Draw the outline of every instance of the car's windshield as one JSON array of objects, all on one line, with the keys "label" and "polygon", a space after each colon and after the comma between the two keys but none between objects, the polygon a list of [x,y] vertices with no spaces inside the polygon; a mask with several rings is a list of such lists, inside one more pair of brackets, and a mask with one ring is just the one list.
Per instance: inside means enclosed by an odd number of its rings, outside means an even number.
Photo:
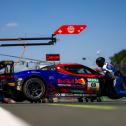
[{"label": "car's windshield", "polygon": [[63,66],[63,70],[64,69],[69,72],[77,74],[95,74],[93,73],[97,74],[96,73],[94,70],[82,65],[70,65],[72,66],[69,65],[67,66]]},{"label": "car's windshield", "polygon": [[42,70],[55,70],[55,69],[54,65],[48,65],[50,66],[45,66],[40,69]]}]

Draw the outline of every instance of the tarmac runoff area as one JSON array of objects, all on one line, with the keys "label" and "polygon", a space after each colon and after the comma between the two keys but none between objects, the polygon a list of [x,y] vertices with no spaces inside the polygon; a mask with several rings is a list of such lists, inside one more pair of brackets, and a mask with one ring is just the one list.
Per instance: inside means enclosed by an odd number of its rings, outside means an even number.
[{"label": "tarmac runoff area", "polygon": [[79,103],[74,99],[65,99],[61,99],[61,101],[57,103],[41,103],[33,104],[26,102],[22,103],[10,104],[0,104],[0,125],[3,126],[66,126],[93,126],[125,126],[126,124],[125,118],[126,116],[126,103],[125,99],[123,100],[111,100],[100,102]]}]

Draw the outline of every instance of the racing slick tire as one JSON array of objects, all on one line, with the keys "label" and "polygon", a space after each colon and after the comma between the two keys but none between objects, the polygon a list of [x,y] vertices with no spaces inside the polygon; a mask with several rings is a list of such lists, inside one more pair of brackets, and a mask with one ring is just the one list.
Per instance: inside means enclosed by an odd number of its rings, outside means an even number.
[{"label": "racing slick tire", "polygon": [[46,89],[45,85],[41,79],[37,78],[31,78],[29,79],[24,83],[23,88],[23,92],[26,97],[27,100],[31,102],[35,102],[40,101],[43,96],[45,95]]}]

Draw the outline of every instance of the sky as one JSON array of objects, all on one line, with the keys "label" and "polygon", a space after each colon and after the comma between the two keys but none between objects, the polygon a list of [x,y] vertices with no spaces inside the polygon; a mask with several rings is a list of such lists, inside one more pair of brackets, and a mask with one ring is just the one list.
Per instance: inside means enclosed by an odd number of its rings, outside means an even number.
[{"label": "sky", "polygon": [[[109,60],[109,58],[123,49],[126,49],[126,0],[0,0],[0,38],[15,37],[50,37],[53,32],[59,27],[64,24],[84,24],[88,26],[84,31],[79,34],[75,35],[57,35],[57,40],[58,40],[56,44],[51,46],[38,46],[26,47],[26,50],[23,57],[33,58],[43,60],[45,60],[45,55],[49,53],[56,53],[60,54],[61,58],[60,62],[67,63],[80,63],[91,67],[95,65],[95,60],[98,56],[102,56]],[[0,47],[0,53],[4,54],[8,54],[18,56],[20,56],[25,47]],[[8,57],[0,56],[0,60],[13,59]],[[87,60],[83,60],[84,57]]]}]

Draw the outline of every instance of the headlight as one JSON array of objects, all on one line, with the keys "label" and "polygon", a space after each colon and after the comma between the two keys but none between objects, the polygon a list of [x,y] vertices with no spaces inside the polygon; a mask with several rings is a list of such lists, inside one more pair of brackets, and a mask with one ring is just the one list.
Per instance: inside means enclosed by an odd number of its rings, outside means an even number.
[{"label": "headlight", "polygon": [[21,85],[23,81],[23,79],[21,78],[17,78],[17,85]]},{"label": "headlight", "polygon": [[22,78],[17,78],[17,82],[16,80],[17,84],[17,90],[22,90],[22,86],[23,80]]}]

